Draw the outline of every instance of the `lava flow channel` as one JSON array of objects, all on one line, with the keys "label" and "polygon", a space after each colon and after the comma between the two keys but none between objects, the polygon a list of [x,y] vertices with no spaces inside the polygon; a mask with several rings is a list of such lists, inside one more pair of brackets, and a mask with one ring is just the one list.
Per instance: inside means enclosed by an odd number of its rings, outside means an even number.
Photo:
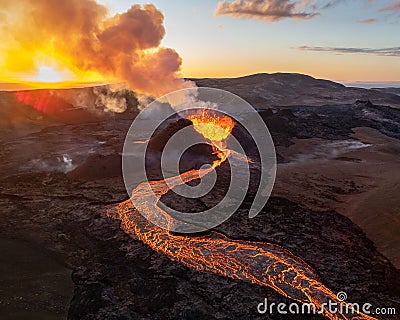
[{"label": "lava flow channel", "polygon": [[[282,295],[302,303],[314,305],[317,312],[319,311],[328,318],[333,320],[342,319],[376,319],[358,311],[350,304],[338,300],[336,294],[324,285],[315,271],[303,260],[281,246],[265,242],[255,242],[230,239],[224,235],[215,231],[203,236],[175,235],[164,229],[154,225],[140,214],[162,216],[171,224],[172,220],[167,213],[157,206],[157,201],[173,187],[198,179],[212,171],[230,156],[229,150],[220,149],[218,153],[220,160],[215,161],[212,167],[204,169],[187,171],[179,176],[164,180],[140,183],[133,191],[132,198],[107,211],[108,216],[121,221],[121,228],[128,234],[136,237],[154,250],[166,254],[169,258],[199,271],[207,271],[235,279],[247,281],[257,285],[270,287]],[[329,303],[341,306],[337,313],[330,313],[328,309]],[[216,130],[219,137],[223,136],[222,131],[228,127],[224,127]],[[209,126],[201,125],[208,133],[212,132]],[[202,128],[197,128],[200,133]],[[229,131],[233,129],[229,125]]]}]

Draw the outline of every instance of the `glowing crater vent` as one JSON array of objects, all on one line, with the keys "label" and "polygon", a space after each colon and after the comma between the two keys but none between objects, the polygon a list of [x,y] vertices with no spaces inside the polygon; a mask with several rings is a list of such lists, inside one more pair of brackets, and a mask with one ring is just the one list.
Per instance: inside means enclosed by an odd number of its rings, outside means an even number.
[{"label": "glowing crater vent", "polygon": [[195,114],[188,117],[188,119],[192,121],[195,130],[202,135],[207,139],[211,141],[222,141],[226,139],[232,131],[235,125],[235,121],[231,117],[227,116],[212,115],[209,110],[203,110],[201,114]]}]

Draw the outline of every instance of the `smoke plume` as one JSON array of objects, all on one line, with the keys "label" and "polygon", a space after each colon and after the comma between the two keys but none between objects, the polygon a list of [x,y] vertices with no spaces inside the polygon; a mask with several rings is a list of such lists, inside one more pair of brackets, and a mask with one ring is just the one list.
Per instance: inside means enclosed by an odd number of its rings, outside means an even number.
[{"label": "smoke plume", "polygon": [[109,17],[107,8],[93,0],[71,0],[67,1],[51,0],[0,0],[0,64],[3,74],[30,73],[36,71],[40,65],[55,61],[57,65],[70,70],[77,75],[94,72],[108,79],[126,82],[130,88],[136,92],[158,96],[174,90],[192,86],[190,82],[186,82],[179,77],[182,59],[175,50],[160,45],[165,33],[164,18],[161,12],[153,5],[134,5],[126,12]]}]

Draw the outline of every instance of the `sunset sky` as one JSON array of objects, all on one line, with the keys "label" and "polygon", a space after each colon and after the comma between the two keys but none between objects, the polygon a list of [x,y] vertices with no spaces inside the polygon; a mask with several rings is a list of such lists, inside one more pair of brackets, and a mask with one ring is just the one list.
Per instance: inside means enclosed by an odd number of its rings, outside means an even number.
[{"label": "sunset sky", "polygon": [[[183,76],[188,77],[232,77],[261,72],[296,72],[344,82],[367,81],[381,82],[400,81],[400,1],[386,0],[303,0],[296,1],[284,0],[258,0],[254,1],[238,0],[225,2],[213,0],[185,1],[171,0],[138,1],[120,0],[99,0],[98,2],[110,8],[110,15],[126,11],[133,4],[152,3],[161,11],[165,18],[166,35],[161,44],[175,49],[183,59]],[[31,75],[29,80],[62,81],[68,71],[55,71],[52,66],[40,65],[38,73]]]},{"label": "sunset sky", "polygon": [[[167,33],[164,43],[176,49],[183,56],[185,77],[213,77],[236,76],[259,72],[299,72],[330,79],[346,81],[400,81],[400,1],[370,0],[357,0],[309,1],[310,5],[304,11],[317,13],[313,18],[301,20],[289,17],[274,22],[258,19],[256,15],[243,18],[230,15],[218,16],[215,12],[219,1],[211,0],[190,1],[164,0],[156,0],[152,2],[164,13]],[[118,1],[102,0],[115,11],[123,11],[130,5],[130,1],[122,0]],[[388,57],[376,50],[393,48]],[[342,49],[353,48],[347,53],[330,49]],[[360,49],[372,49],[367,53],[358,51]],[[327,52],[315,51],[320,47]],[[309,50],[298,49],[306,45]],[[148,1],[135,1],[140,4]]]}]

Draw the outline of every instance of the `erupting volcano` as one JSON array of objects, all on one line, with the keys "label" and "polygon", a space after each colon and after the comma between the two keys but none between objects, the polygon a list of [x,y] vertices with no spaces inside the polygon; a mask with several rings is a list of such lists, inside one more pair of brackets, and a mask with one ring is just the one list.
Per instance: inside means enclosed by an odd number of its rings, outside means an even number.
[{"label": "erupting volcano", "polygon": [[[0,251],[0,319],[45,319],[92,320],[101,319],[205,319],[209,320],[264,319],[398,320],[400,300],[400,83],[399,49],[395,32],[400,0],[367,1],[297,0],[138,1],[84,0],[0,0]],[[376,39],[368,34],[373,29],[383,35]]]},{"label": "erupting volcano", "polygon": [[[233,240],[218,232],[212,230],[206,235],[197,236],[189,235],[178,235],[170,233],[171,226],[175,219],[157,205],[160,198],[175,187],[201,178],[213,171],[230,157],[236,157],[237,154],[221,146],[230,135],[235,124],[234,120],[227,116],[211,115],[209,111],[205,110],[199,115],[192,115],[188,117],[193,123],[194,129],[205,137],[214,148],[219,158],[211,167],[188,171],[178,176],[163,180],[140,183],[133,191],[130,199],[107,211],[107,215],[121,221],[121,228],[128,234],[139,239],[154,250],[164,253],[172,260],[178,261],[191,268],[201,271],[206,271],[272,288],[282,295],[302,303],[311,303],[315,305],[316,310],[330,319],[375,319],[356,310],[352,305],[342,302],[335,293],[324,285],[315,271],[303,260],[281,246],[265,242],[253,242],[241,240]],[[340,306],[337,313],[330,312],[327,308],[330,302]],[[160,222],[157,226],[149,222],[155,218]],[[247,157],[237,157],[241,160]]]}]

